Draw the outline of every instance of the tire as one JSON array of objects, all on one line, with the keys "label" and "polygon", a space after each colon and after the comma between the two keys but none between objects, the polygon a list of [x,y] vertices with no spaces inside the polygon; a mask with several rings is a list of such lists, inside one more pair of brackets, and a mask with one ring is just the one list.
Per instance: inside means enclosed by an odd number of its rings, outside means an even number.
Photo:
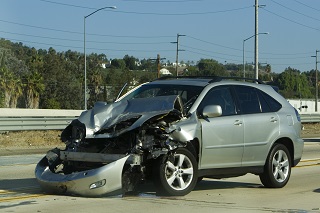
[{"label": "tire", "polygon": [[284,145],[280,144],[275,144],[271,150],[266,161],[266,162],[263,173],[259,175],[262,183],[265,187],[272,188],[281,188],[285,186],[289,180],[291,173],[292,162],[290,154],[288,150]]},{"label": "tire", "polygon": [[197,182],[198,177],[197,176],[198,168],[196,159],[194,155],[188,150],[184,148],[179,148],[172,156],[164,155],[158,158],[154,170],[154,179],[155,185],[157,189],[157,193],[161,195],[179,196],[183,196],[191,192],[194,188]]}]

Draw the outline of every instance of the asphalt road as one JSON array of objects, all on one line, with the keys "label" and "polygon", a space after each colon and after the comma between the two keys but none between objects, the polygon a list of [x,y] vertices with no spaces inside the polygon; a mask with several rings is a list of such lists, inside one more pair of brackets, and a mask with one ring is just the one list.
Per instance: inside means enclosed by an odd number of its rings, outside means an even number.
[{"label": "asphalt road", "polygon": [[205,179],[198,184],[194,191],[186,196],[180,197],[162,197],[156,196],[152,184],[144,186],[139,195],[120,197],[89,198],[66,196],[48,195],[42,192],[37,182],[34,177],[34,169],[37,162],[43,155],[42,154],[28,155],[0,156],[0,212],[47,212],[115,212],[124,212],[129,213],[140,212],[199,212],[203,213],[210,212],[320,212],[320,143],[312,143],[306,143],[302,160],[297,167],[293,168],[291,178],[287,186],[281,189],[268,189],[263,187],[260,182],[258,177],[250,174],[241,177],[218,180]]}]

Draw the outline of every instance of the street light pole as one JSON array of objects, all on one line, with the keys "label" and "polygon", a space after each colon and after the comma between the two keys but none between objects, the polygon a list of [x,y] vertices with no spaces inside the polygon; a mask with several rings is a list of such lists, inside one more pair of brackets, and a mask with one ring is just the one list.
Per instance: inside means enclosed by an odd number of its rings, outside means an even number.
[{"label": "street light pole", "polygon": [[99,9],[98,9],[86,16],[84,16],[84,109],[87,110],[87,81],[86,58],[86,18],[101,10],[106,9],[116,9],[116,6],[109,6],[107,7],[103,7]]},{"label": "street light pole", "polygon": [[243,76],[245,79],[245,41],[246,41],[256,36],[256,35],[263,34],[269,34],[269,32],[262,32],[264,33],[259,33],[251,36],[243,40]]},{"label": "street light pole", "polygon": [[316,55],[311,57],[315,57],[316,59],[316,63],[315,78],[315,86],[316,90],[315,99],[315,112],[319,111],[318,110],[318,75],[317,66],[318,62],[317,57],[319,50],[316,50]]}]

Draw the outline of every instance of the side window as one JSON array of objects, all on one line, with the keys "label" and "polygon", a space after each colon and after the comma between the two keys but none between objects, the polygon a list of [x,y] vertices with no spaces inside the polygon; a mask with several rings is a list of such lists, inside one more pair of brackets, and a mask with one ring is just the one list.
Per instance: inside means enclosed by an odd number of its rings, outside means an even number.
[{"label": "side window", "polygon": [[235,88],[239,101],[242,113],[247,114],[259,113],[262,112],[259,100],[258,95],[255,88],[246,86],[236,86]]},{"label": "side window", "polygon": [[270,96],[265,93],[264,92],[252,87],[246,86],[236,86],[236,91],[239,101],[242,113],[247,114],[272,112],[276,112],[277,111],[282,107],[280,103],[279,103],[274,99]]},{"label": "side window", "polygon": [[267,94],[261,91],[260,90],[261,97],[262,95],[263,100],[265,100],[265,101],[268,106],[270,110],[270,112],[275,112],[281,109],[282,107],[282,105],[277,101],[273,98]]},{"label": "side window", "polygon": [[235,115],[236,113],[235,106],[230,89],[229,87],[225,86],[221,86],[219,87],[215,87],[213,88],[207,93],[202,101],[199,106],[198,109],[199,112],[202,112],[204,107],[208,105],[220,105],[222,109],[222,116]]}]

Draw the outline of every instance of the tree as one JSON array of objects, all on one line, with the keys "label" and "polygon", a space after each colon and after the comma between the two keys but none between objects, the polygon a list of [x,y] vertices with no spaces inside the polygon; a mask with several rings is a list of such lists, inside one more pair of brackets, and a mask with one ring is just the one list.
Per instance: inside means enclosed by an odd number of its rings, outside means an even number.
[{"label": "tree", "polygon": [[145,59],[141,60],[141,69],[144,70],[148,71],[152,71],[152,67],[155,67],[155,62],[149,59]]},{"label": "tree", "polygon": [[43,82],[43,78],[41,74],[37,72],[31,72],[31,73],[25,76],[24,91],[25,96],[26,108],[29,108],[34,109],[39,108],[39,106],[40,94],[44,91],[45,87]]},{"label": "tree", "polygon": [[99,101],[99,95],[102,93],[103,79],[101,71],[98,69],[94,69],[96,70],[91,71],[88,79],[90,83],[89,84],[89,98],[88,103],[90,109],[93,106],[95,102]]},{"label": "tree", "polygon": [[299,70],[294,69],[290,67],[289,67],[285,69],[285,71],[280,74],[276,82],[278,84],[280,91],[285,98],[308,98],[312,97],[311,92],[311,88],[304,73],[301,74]]},{"label": "tree", "polygon": [[201,59],[198,63],[198,67],[199,71],[198,75],[209,75],[224,76],[228,76],[228,74],[225,69],[223,65],[219,63],[215,60],[211,59]]},{"label": "tree", "polygon": [[111,67],[114,68],[123,69],[121,70],[125,69],[126,65],[125,61],[122,59],[113,59],[111,62]]},{"label": "tree", "polygon": [[26,67],[23,62],[14,57],[9,49],[2,49],[0,52],[0,90],[2,90],[4,94],[2,98],[3,102],[3,107],[11,107],[15,108],[17,106],[17,102],[18,98],[22,95],[21,88],[21,74],[27,71]]},{"label": "tree", "polygon": [[4,107],[9,108],[10,106],[10,102],[12,93],[14,88],[14,84],[13,79],[14,81],[14,76],[12,72],[5,67],[2,67],[0,70],[0,88],[3,92],[4,90]]},{"label": "tree", "polygon": [[10,108],[16,108],[18,104],[18,100],[23,94],[23,92],[22,83],[20,79],[16,78],[17,79],[13,79],[13,91],[14,91],[11,96],[10,104]]},{"label": "tree", "polygon": [[135,70],[136,68],[136,63],[137,59],[132,56],[125,55],[123,59],[125,63],[127,68],[130,70]]}]

